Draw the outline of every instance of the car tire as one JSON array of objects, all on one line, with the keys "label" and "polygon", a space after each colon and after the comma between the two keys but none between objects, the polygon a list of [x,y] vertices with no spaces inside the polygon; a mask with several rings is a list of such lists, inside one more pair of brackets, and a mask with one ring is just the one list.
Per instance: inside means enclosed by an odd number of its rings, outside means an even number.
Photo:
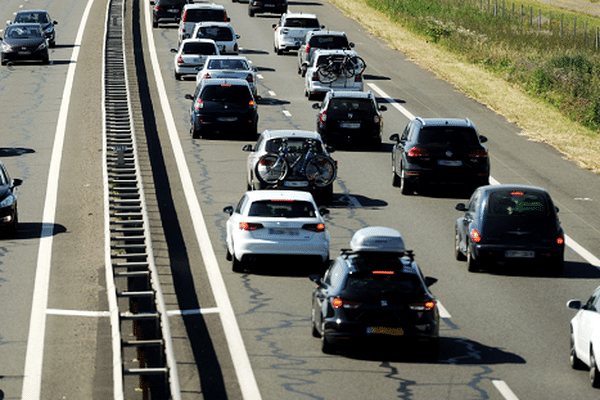
[{"label": "car tire", "polygon": [[153,21],[153,28],[158,28],[159,26],[159,25],[158,21],[154,20]]},{"label": "car tire", "polygon": [[15,213],[15,217],[13,223],[10,227],[8,232],[11,237],[16,237],[18,232],[18,213]]},{"label": "car tire", "polygon": [[316,322],[314,314],[314,312],[315,311],[311,312],[311,325],[312,327],[311,332],[312,336],[316,338],[321,338],[321,334],[319,332],[317,328]]},{"label": "car tire", "polygon": [[564,259],[561,257],[559,257],[555,259],[550,260],[549,271],[552,276],[562,276],[564,268]]},{"label": "car tire", "polygon": [[596,364],[596,361],[593,349],[592,347],[590,350],[590,356],[589,377],[590,383],[592,387],[596,388],[600,388],[600,372]]},{"label": "car tire", "polygon": [[190,124],[190,134],[193,140],[194,139],[199,139],[201,136],[200,131],[195,129],[195,127],[193,121],[191,121]]},{"label": "car tire", "polygon": [[400,185],[400,178],[396,172],[395,168],[392,160],[392,186],[395,187],[399,187]]},{"label": "car tire", "polygon": [[248,14],[250,17],[254,17],[254,12],[250,10],[249,9]]},{"label": "car tire", "polygon": [[233,259],[231,252],[230,252],[228,247],[227,246],[226,253],[226,260],[228,261],[232,261]]},{"label": "car tire", "polygon": [[54,40],[49,42],[49,46],[50,48],[54,48],[56,46],[56,42]]},{"label": "car tire", "polygon": [[180,79],[181,81],[181,74],[179,74],[174,71],[173,75],[175,80],[179,81]]},{"label": "car tire", "polygon": [[331,354],[335,353],[336,346],[329,340],[325,334],[324,334],[322,335],[321,336],[321,349],[324,354]]},{"label": "car tire", "polygon": [[575,342],[573,332],[571,332],[570,339],[570,346],[569,361],[572,368],[576,370],[584,370],[586,366],[585,365],[579,358],[577,355],[575,347]]},{"label": "car tire", "polygon": [[230,256],[232,257],[231,261],[232,271],[236,273],[240,273],[244,271],[244,269],[242,261],[237,260],[237,259],[234,253]]},{"label": "car tire", "polygon": [[306,76],[307,68],[305,67],[301,67],[301,77],[305,77]]},{"label": "car tire", "polygon": [[414,194],[414,188],[412,183],[408,182],[408,181],[405,177],[405,171],[403,165],[401,165],[400,178],[400,190],[401,194],[406,195],[410,195]]},{"label": "car tire", "polygon": [[479,272],[480,270],[480,262],[474,259],[472,255],[472,252],[469,245],[467,243],[467,254],[466,258],[468,271],[471,272]]},{"label": "car tire", "polygon": [[467,259],[460,249],[460,242],[458,230],[459,229],[455,228],[454,248],[455,254],[455,259],[459,261],[466,261]]}]

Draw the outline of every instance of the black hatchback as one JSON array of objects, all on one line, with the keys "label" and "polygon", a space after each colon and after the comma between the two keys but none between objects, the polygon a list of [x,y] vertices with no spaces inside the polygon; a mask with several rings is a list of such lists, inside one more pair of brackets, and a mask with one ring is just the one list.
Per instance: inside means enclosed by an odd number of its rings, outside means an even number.
[{"label": "black hatchback", "polygon": [[[248,0],[248,14],[250,17],[254,17],[254,15],[260,13],[283,14],[287,12],[288,6],[288,0]],[[234,2],[237,0],[233,0]]]},{"label": "black hatchback", "polygon": [[488,138],[479,135],[473,123],[468,119],[434,118],[422,118],[418,117],[410,121],[401,135],[393,134],[389,139],[396,142],[392,151],[392,185],[400,187],[401,193],[406,195],[411,194],[421,186],[429,184],[456,184],[467,185],[472,191],[477,187],[489,184],[490,167],[487,147],[482,144],[486,142]]},{"label": "black hatchback", "polygon": [[150,4],[154,5],[153,10],[153,27],[158,28],[160,23],[179,23],[184,5],[191,3],[187,0],[154,0]]},{"label": "black hatchback", "polygon": [[39,61],[45,64],[49,64],[49,50],[48,52],[49,43],[42,30],[42,26],[38,23],[15,23],[6,27],[4,39],[1,44],[1,64],[6,65],[9,61],[32,60]]},{"label": "black hatchback", "polygon": [[240,79],[203,79],[197,87],[194,96],[188,94],[184,97],[192,101],[190,113],[190,132],[193,138],[211,138],[215,133],[230,134],[247,139],[255,140],[257,136],[258,113],[256,103],[251,90],[247,81]]},{"label": "black hatchback", "polygon": [[381,136],[383,122],[381,112],[388,109],[383,105],[378,105],[375,97],[371,92],[351,91],[336,91],[327,92],[323,102],[313,104],[313,108],[319,110],[317,117],[317,131],[326,143],[337,147],[352,146],[361,148],[380,149],[382,141]]}]

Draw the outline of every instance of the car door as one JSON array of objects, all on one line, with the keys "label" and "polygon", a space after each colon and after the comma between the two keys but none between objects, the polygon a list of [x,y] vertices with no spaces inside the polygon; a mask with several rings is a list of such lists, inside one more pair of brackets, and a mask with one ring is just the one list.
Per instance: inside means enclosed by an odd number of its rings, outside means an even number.
[{"label": "car door", "polygon": [[[600,289],[597,289],[580,311],[577,321],[578,326],[574,327],[576,338],[577,353],[583,361],[589,364],[589,354],[590,344],[595,333],[599,331],[600,325]],[[597,346],[595,352],[597,355],[600,350]]]},{"label": "car door", "polygon": [[476,190],[471,197],[467,205],[467,209],[464,213],[459,223],[459,231],[460,249],[465,255],[469,244],[469,238],[470,234],[469,232],[471,228],[473,223],[481,212],[480,207],[481,199],[481,195],[482,195],[480,190]]},{"label": "car door", "polygon": [[321,330],[323,319],[331,315],[332,311],[329,300],[337,291],[342,283],[345,276],[344,271],[346,267],[345,261],[340,259],[336,259],[333,264],[326,272],[320,284],[314,289],[313,296],[313,303],[312,312],[315,313],[314,319],[321,334],[323,333]]}]

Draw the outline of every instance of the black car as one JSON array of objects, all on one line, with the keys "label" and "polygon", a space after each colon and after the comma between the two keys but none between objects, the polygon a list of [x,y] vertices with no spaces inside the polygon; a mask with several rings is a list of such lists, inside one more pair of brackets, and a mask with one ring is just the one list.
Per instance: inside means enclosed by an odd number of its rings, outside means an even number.
[{"label": "black car", "polygon": [[155,28],[159,27],[159,23],[179,23],[183,7],[187,4],[189,4],[189,0],[157,0],[150,3],[150,4],[154,5],[153,10],[153,27]]},{"label": "black car", "polygon": [[473,123],[468,119],[428,118],[418,117],[409,122],[401,136],[394,133],[389,139],[396,142],[392,151],[392,185],[400,187],[402,194],[411,194],[422,185],[431,184],[460,184],[467,185],[471,188],[489,184],[490,165],[487,148],[481,144],[486,142],[488,138],[479,135]]},{"label": "black car", "polygon": [[14,235],[17,231],[18,223],[17,198],[15,194],[16,187],[22,184],[22,179],[11,179],[6,170],[4,165],[0,162],[0,228]]},{"label": "black car", "polygon": [[187,94],[185,98],[193,101],[190,113],[190,132],[193,138],[210,137],[215,133],[230,133],[247,138],[255,139],[257,135],[258,114],[256,103],[251,90],[247,81],[240,79],[204,79],[197,87],[194,96]]},{"label": "black car", "polygon": [[252,18],[255,14],[262,13],[283,14],[287,12],[288,4],[288,0],[249,0],[248,4],[248,15]]},{"label": "black car", "polygon": [[457,219],[455,227],[455,259],[467,261],[469,271],[474,272],[491,265],[501,263],[509,265],[521,261],[528,265],[538,264],[546,271],[552,274],[562,274],[564,260],[564,233],[557,215],[558,209],[553,203],[549,193],[543,188],[521,185],[489,185],[478,188],[472,195],[467,204],[460,203],[455,207],[464,214]]},{"label": "black car", "polygon": [[381,112],[388,109],[383,105],[378,105],[375,96],[370,92],[348,91],[336,91],[327,92],[323,102],[313,104],[313,108],[319,109],[317,116],[317,131],[327,144],[338,146],[352,146],[367,147],[373,149],[379,149],[382,143],[381,134],[383,123]]},{"label": "black car", "polygon": [[16,13],[13,23],[37,23],[41,25],[44,34],[48,41],[50,48],[55,46],[56,39],[55,26],[59,23],[56,21],[51,19],[49,14],[44,10],[21,10]]},{"label": "black car", "polygon": [[11,24],[6,28],[4,38],[1,44],[1,64],[6,65],[9,61],[30,60],[38,60],[45,64],[49,64],[48,42],[43,32],[40,24],[36,23],[20,23],[16,24]]},{"label": "black car", "polygon": [[438,280],[431,277],[424,277],[411,252],[406,249],[400,233],[394,229],[383,227],[368,227],[358,231],[352,236],[351,249],[342,251],[340,256],[332,263],[323,276],[311,274],[310,279],[318,284],[313,291],[311,318],[313,336],[321,338],[322,351],[326,353],[334,352],[342,343],[355,344],[365,341],[377,344],[392,340],[404,341],[406,350],[417,343],[427,346],[426,352],[428,356],[437,357],[439,345],[439,313],[435,298],[427,288]]}]

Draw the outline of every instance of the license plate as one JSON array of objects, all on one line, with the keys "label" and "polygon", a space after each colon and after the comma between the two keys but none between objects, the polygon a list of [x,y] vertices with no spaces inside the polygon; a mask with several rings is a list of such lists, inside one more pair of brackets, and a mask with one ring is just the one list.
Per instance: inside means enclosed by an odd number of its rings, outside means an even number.
[{"label": "license plate", "polygon": [[30,55],[32,54],[31,51],[19,51],[18,54],[21,55]]},{"label": "license plate", "polygon": [[167,12],[172,13],[179,13],[179,10],[175,9],[168,9]]},{"label": "license plate", "polygon": [[372,327],[367,327],[367,334],[376,334],[392,336],[402,336],[404,335],[404,331],[402,328],[398,327],[386,327],[374,326]]},{"label": "license plate", "polygon": [[299,234],[299,232],[295,230],[286,230],[274,228],[269,228],[268,230],[269,234],[274,235],[279,235],[298,236]]},{"label": "license plate", "polygon": [[221,122],[230,122],[237,121],[237,117],[220,117],[216,119]]},{"label": "license plate", "polygon": [[460,166],[462,165],[462,161],[458,160],[438,160],[438,164],[444,166]]},{"label": "license plate", "polygon": [[284,181],[283,184],[283,186],[290,187],[307,187],[309,186],[309,182],[307,181]]},{"label": "license plate", "polygon": [[533,251],[517,250],[509,250],[505,251],[505,257],[508,258],[535,258],[535,252]]},{"label": "license plate", "polygon": [[341,122],[340,124],[340,128],[355,129],[359,129],[361,125],[360,123],[352,122]]},{"label": "license plate", "polygon": [[276,7],[274,6],[276,5],[272,4],[267,3],[269,4],[264,4],[264,7],[268,8],[271,7]]}]

